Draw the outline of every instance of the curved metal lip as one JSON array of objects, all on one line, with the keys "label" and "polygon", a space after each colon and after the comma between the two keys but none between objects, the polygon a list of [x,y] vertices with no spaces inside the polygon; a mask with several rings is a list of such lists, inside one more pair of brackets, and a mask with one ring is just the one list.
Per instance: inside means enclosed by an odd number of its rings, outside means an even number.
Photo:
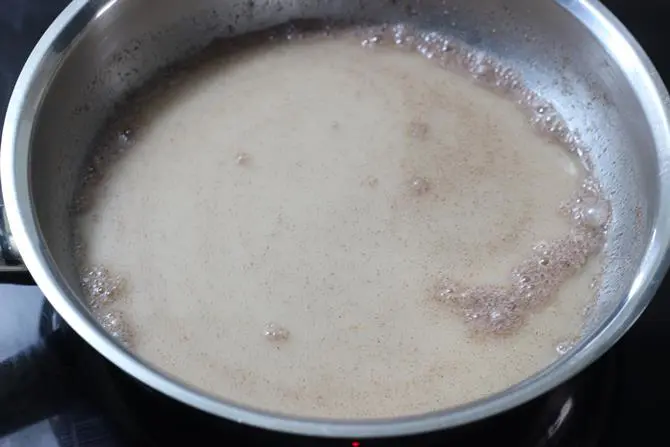
[{"label": "curved metal lip", "polygon": [[670,180],[670,130],[668,126],[668,93],[652,63],[636,41],[618,20],[597,0],[554,0],[581,22],[608,50],[617,52],[617,59],[639,98],[647,118],[650,122],[657,151],[663,151],[666,159],[660,160],[660,206],[651,241],[630,291],[609,320],[603,323],[599,330],[562,359],[526,380],[496,395],[456,408],[417,416],[378,420],[353,421],[298,418],[251,409],[222,400],[191,387],[141,361],[112,340],[96,323],[60,275],[44,244],[31,202],[29,171],[29,158],[33,121],[49,82],[49,69],[59,63],[58,48],[67,47],[105,7],[84,8],[92,4],[86,0],[74,0],[49,27],[32,52],[21,73],[10,100],[2,135],[2,156],[0,160],[0,175],[9,223],[17,245],[29,270],[45,295],[57,311],[78,334],[109,360],[131,375],[153,388],[177,400],[206,412],[244,424],[292,434],[326,437],[357,438],[387,437],[423,433],[459,426],[497,414],[522,404],[550,390],[578,373],[602,355],[631,327],[653,297],[670,263],[666,251],[670,241]]}]

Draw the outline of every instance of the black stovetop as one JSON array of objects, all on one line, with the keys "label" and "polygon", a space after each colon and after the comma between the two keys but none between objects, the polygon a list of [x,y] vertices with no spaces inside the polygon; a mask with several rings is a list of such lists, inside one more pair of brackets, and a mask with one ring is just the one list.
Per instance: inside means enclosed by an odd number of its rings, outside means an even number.
[{"label": "black stovetop", "polygon": [[[112,366],[63,325],[35,286],[0,284],[0,446],[85,446],[164,445],[212,443],[223,445],[332,445],[351,446],[355,440],[320,440],[280,436],[220,420],[188,408],[142,386]],[[569,446],[574,447],[611,447],[658,444],[666,438],[665,415],[670,405],[670,366],[663,358],[670,346],[670,279],[664,282],[653,302],[640,320],[613,350],[576,378],[531,403],[495,418],[458,429],[421,438],[377,441],[359,440],[360,446],[385,445],[433,446],[500,445],[515,447]],[[32,47],[49,24],[68,2],[64,0],[0,0],[0,110],[4,110],[16,78]],[[665,38],[670,36],[667,25],[670,0],[610,0],[604,1],[634,34],[651,57],[666,83],[670,84],[670,54],[666,54]],[[16,278],[0,277],[0,283]],[[16,357],[21,352],[29,354]]]}]

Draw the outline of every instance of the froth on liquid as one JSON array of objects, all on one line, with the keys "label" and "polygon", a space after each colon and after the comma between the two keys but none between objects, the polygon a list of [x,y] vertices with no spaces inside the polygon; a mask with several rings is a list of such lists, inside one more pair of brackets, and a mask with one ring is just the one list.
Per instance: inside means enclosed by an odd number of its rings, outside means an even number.
[{"label": "froth on liquid", "polygon": [[589,171],[582,146],[550,105],[523,88],[521,80],[509,70],[476,53],[467,53],[443,37],[398,26],[267,42],[219,57],[209,57],[138,96],[104,134],[78,200],[77,228],[81,238],[82,285],[102,323],[148,361],[198,387],[248,406],[297,415],[348,418],[386,417],[421,413],[461,404],[507,388],[549,364],[580,335],[584,307],[592,301],[609,209]]}]

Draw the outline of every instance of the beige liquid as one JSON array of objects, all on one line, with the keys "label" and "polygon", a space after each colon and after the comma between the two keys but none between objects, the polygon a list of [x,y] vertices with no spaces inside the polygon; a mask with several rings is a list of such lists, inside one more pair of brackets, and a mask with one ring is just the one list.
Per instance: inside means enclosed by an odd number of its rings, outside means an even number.
[{"label": "beige liquid", "polygon": [[[506,337],[473,337],[463,320],[433,298],[436,281],[444,274],[470,284],[508,282],[511,269],[529,256],[535,243],[567,235],[571,224],[557,209],[576,191],[584,175],[580,163],[563,148],[538,136],[515,104],[431,63],[418,55],[383,47],[368,50],[349,38],[314,38],[260,47],[223,59],[213,59],[188,73],[182,81],[143,103],[132,145],[96,189],[92,207],[79,218],[87,265],[101,264],[125,280],[123,292],[106,310],[121,310],[134,335],[131,349],[146,360],[204,390],[248,406],[297,415],[348,418],[383,417],[421,413],[464,403],[504,389],[543,368],[557,358],[556,345],[579,335],[585,307],[595,292],[589,287],[599,267],[595,261],[566,283],[548,306],[529,316],[521,329]],[[275,333],[266,333],[268,323],[274,323]]]}]

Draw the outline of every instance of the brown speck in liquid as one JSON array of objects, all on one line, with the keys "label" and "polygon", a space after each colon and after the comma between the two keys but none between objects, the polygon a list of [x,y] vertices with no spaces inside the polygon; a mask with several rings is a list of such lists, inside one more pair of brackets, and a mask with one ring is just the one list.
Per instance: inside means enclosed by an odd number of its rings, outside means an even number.
[{"label": "brown speck in liquid", "polygon": [[429,125],[422,121],[413,121],[408,124],[408,135],[413,138],[420,139],[418,140],[423,140],[427,138],[429,131]]},{"label": "brown speck in liquid", "polygon": [[374,188],[378,186],[379,182],[378,178],[373,176],[367,176],[363,182],[364,185],[369,187]]},{"label": "brown speck in liquid", "polygon": [[636,224],[638,228],[642,226],[644,217],[642,209],[639,205],[635,207],[635,214]]}]

